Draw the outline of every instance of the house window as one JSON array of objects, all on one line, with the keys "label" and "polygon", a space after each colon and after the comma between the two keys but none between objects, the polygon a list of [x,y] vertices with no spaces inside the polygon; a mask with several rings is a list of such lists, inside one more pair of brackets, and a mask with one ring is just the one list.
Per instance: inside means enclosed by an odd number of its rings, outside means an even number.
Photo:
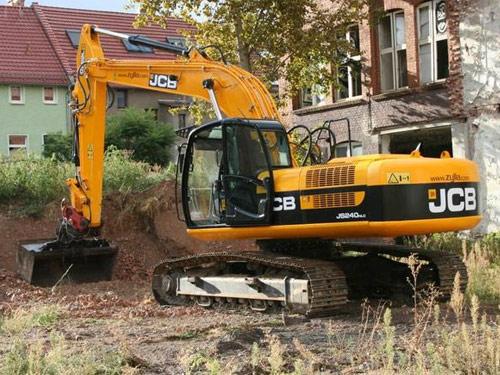
[{"label": "house window", "polygon": [[74,48],[77,49],[79,45],[80,35],[80,30],[65,30],[67,36]]},{"label": "house window", "polygon": [[400,11],[389,14],[382,18],[378,25],[379,37],[381,76],[381,86],[382,92],[402,88],[408,86],[407,75],[407,57],[406,52],[405,29],[404,13]]},{"label": "house window", "polygon": [[349,155],[349,142],[343,142],[338,144],[335,148],[335,156],[336,158],[352,156],[359,156],[363,154],[363,151],[361,142],[355,141],[351,141],[351,143],[352,155]]},{"label": "house window", "polygon": [[149,53],[153,53],[153,49],[151,47],[135,44],[132,43],[127,40],[122,40],[123,43],[127,51],[132,52]]},{"label": "house window", "polygon": [[343,34],[337,34],[337,38],[347,41],[351,46],[351,53],[345,53],[338,51],[342,59],[342,64],[337,73],[338,81],[338,88],[336,92],[336,100],[355,97],[361,95],[361,69],[360,56],[359,25],[354,25],[349,27],[345,35]]},{"label": "house window", "polygon": [[8,142],[9,156],[13,156],[26,154],[28,146],[28,136],[26,135],[8,135]]},{"label": "house window", "polygon": [[419,46],[419,59],[420,83],[423,84],[433,82],[447,78],[449,74],[448,47],[447,36],[447,19],[446,2],[443,0],[435,0],[424,3],[418,7],[417,15]]},{"label": "house window", "polygon": [[119,89],[117,90],[116,91],[116,99],[117,107],[118,109],[122,109],[127,107],[127,90],[125,89]]},{"label": "house window", "polygon": [[12,104],[24,104],[24,87],[20,86],[9,86],[9,102]]},{"label": "house window", "polygon": [[56,104],[57,102],[57,91],[55,87],[50,86],[42,87],[42,91],[43,103],[48,104]]}]

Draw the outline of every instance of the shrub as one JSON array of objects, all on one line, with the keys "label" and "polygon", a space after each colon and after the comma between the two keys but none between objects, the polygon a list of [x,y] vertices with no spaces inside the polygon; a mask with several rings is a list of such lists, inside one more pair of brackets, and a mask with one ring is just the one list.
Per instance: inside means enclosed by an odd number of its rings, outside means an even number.
[{"label": "shrub", "polygon": [[147,163],[135,161],[131,160],[131,152],[124,150],[119,150],[114,146],[110,146],[105,153],[104,164],[104,192],[109,193],[115,191],[127,192],[140,191],[152,186],[167,178],[168,176],[167,170],[157,166],[152,166]]},{"label": "shrub", "polygon": [[53,158],[46,158],[32,155],[28,155],[24,159],[16,160],[6,160],[0,159],[0,206],[15,203],[16,207],[21,207],[24,213],[35,215],[40,212],[45,205],[53,200],[63,198],[66,194],[65,180],[73,174],[73,167],[68,163],[62,163]]},{"label": "shrub", "polygon": [[170,157],[170,149],[176,140],[176,136],[172,126],[158,122],[155,118],[154,112],[141,110],[136,108],[126,108],[118,114],[109,116],[107,121],[106,138],[106,147],[112,145],[121,150],[128,150],[132,151],[132,158],[137,161],[142,161],[151,164],[157,164],[163,166],[168,164]]},{"label": "shrub", "polygon": [[52,157],[60,161],[71,161],[73,153],[73,138],[72,134],[64,135],[60,132],[55,133],[48,133],[45,137],[45,141],[43,150],[42,155],[49,158]]}]

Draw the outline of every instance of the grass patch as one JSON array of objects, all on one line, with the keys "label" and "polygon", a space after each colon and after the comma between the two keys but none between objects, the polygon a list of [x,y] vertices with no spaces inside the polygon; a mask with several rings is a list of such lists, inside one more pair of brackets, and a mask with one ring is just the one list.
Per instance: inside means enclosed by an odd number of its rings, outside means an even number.
[{"label": "grass patch", "polygon": [[41,340],[30,343],[21,336],[15,336],[11,342],[9,349],[0,359],[0,373],[4,375],[116,375],[124,374],[124,369],[128,367],[124,358],[121,352],[105,351],[100,348],[91,348],[88,346],[80,346],[71,351],[65,341],[63,337],[52,332],[47,343]]},{"label": "grass patch", "polygon": [[[54,157],[47,158],[30,154],[21,159],[7,159],[0,157],[0,207],[10,207],[12,212],[16,214],[35,216],[40,216],[43,212],[46,205],[55,200],[59,200],[67,196],[66,180],[74,175],[74,166],[70,163],[59,161]],[[144,190],[172,176],[174,169],[170,166],[163,168],[132,160],[130,152],[118,150],[114,147],[109,147],[105,154],[104,165],[104,180],[103,184],[104,194],[115,192],[135,192]]]},{"label": "grass patch", "polygon": [[477,296],[480,301],[490,303],[500,303],[500,232],[497,232],[473,239],[462,237],[455,233],[434,234],[429,236],[415,236],[408,241],[409,245],[436,250],[447,251],[462,255],[468,271],[468,281],[467,298],[471,299],[473,295]]},{"label": "grass patch", "polygon": [[60,308],[56,305],[48,305],[37,308],[33,308],[29,310],[16,310],[9,316],[5,318],[2,318],[2,323],[0,326],[1,330],[11,335],[19,334],[33,327],[45,327],[55,325],[60,319]]},{"label": "grass patch", "polygon": [[[60,307],[56,305],[48,305],[37,308],[33,308],[29,310],[17,310],[8,316],[1,319],[0,334],[3,342],[7,343],[0,351],[0,374],[5,375],[112,375],[126,374],[131,375],[139,374],[139,370],[130,364],[130,359],[123,350],[111,350],[91,344],[69,345],[61,334],[56,333],[57,325],[61,318]],[[32,330],[37,327],[42,329]],[[50,329],[48,337],[46,336]]]}]

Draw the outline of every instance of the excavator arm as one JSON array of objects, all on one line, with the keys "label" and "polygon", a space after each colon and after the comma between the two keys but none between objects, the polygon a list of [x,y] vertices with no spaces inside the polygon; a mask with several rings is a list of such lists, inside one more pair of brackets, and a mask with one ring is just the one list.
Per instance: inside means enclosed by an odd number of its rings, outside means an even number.
[{"label": "excavator arm", "polygon": [[[281,119],[272,97],[259,79],[238,67],[211,60],[203,52],[196,49],[185,49],[172,44],[159,42],[135,35],[131,36],[101,29],[90,25],[84,25],[82,29],[76,62],[78,67],[75,87],[72,93],[72,106],[75,117],[75,126],[78,140],[75,155],[75,162],[77,169],[76,177],[66,181],[70,191],[71,205],[80,216],[73,218],[73,223],[81,223],[77,229],[81,232],[98,229],[101,224],[101,211],[105,125],[107,105],[107,85],[114,84],[193,97],[211,102],[218,117],[221,118],[223,113],[228,117],[237,117],[255,119]],[[136,44],[165,50],[185,57],[178,60],[114,60],[106,59],[100,43],[100,35],[105,35],[123,39]]]}]

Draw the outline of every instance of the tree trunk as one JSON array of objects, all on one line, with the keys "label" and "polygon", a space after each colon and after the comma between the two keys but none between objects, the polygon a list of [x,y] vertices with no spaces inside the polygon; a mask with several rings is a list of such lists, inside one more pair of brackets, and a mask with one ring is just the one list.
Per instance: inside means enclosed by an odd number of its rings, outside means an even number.
[{"label": "tree trunk", "polygon": [[238,47],[238,52],[240,63],[240,67],[252,73],[252,68],[249,48],[247,44],[242,40],[243,29],[241,19],[238,15],[235,18],[235,27],[237,39]]}]

